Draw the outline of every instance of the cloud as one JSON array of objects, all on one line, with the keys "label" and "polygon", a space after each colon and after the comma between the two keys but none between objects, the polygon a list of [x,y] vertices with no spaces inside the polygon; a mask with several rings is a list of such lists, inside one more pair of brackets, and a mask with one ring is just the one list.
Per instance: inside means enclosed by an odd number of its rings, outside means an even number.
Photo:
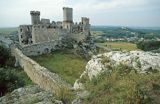
[{"label": "cloud", "polygon": [[85,17],[89,17],[91,20],[91,24],[98,25],[109,25],[107,24],[114,25],[127,25],[128,22],[128,25],[132,25],[160,26],[160,21],[157,19],[160,18],[160,0],[2,0],[0,4],[0,18],[1,16],[0,23],[0,27],[7,26],[17,26],[20,24],[30,24],[30,16],[29,12],[32,10],[37,10],[41,11],[41,17],[44,18],[48,18],[52,20],[58,21],[60,20],[62,21],[63,14],[62,9],[63,6],[73,7],[74,13],[74,21],[80,21],[80,17],[85,16]]},{"label": "cloud", "polygon": [[33,10],[37,10],[41,12],[41,17],[44,18],[50,18],[51,20],[55,20],[57,21],[62,19],[62,8],[65,4],[64,5],[64,0],[7,0],[0,3],[0,18],[1,16],[0,22],[0,26],[18,26],[20,24],[30,24],[30,11]]},{"label": "cloud", "polygon": [[[129,9],[136,10],[137,8],[141,9],[146,6],[148,6],[148,1],[152,1],[150,0],[146,1],[148,0],[101,0],[103,1],[99,0],[82,0],[81,2],[73,5],[74,8],[80,11],[89,11],[87,12],[92,11],[108,11],[119,10],[123,9],[121,10]],[[72,6],[72,3],[71,4]]]}]

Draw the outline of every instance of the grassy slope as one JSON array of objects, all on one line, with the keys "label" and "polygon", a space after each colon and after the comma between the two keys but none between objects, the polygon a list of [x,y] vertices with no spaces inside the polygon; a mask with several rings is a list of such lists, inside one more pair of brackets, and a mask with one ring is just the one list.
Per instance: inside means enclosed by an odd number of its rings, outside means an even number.
[{"label": "grassy slope", "polygon": [[72,54],[68,54],[61,52],[53,52],[55,53],[40,56],[36,57],[33,57],[33,59],[37,61],[41,65],[49,69],[50,71],[58,74],[64,79],[68,82],[72,84],[73,84],[76,79],[78,79],[81,74],[85,69],[85,66],[87,61],[79,57],[76,57],[76,56]]},{"label": "grassy slope", "polygon": [[85,85],[87,89],[87,90],[91,92],[90,94],[85,100],[84,104],[159,104],[160,100],[159,101],[160,93],[160,74],[159,72],[152,74],[141,74],[135,73],[135,71],[126,67],[127,66],[118,66],[112,69],[113,72],[110,74],[105,74],[98,77],[92,80],[91,82],[89,81],[85,78]]},{"label": "grassy slope", "polygon": [[103,43],[96,43],[99,45],[104,46],[108,48],[115,49],[120,49],[130,51],[135,50],[139,50],[136,45],[136,44],[129,43],[125,42],[107,42]]}]

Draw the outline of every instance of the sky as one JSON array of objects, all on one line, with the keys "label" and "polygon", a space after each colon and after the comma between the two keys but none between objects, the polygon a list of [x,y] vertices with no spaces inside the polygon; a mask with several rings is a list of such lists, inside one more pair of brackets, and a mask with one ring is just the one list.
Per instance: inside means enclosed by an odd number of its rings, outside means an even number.
[{"label": "sky", "polygon": [[73,14],[74,22],[80,22],[82,16],[83,17],[89,17],[90,19],[90,24],[93,25],[117,26],[126,26],[147,27],[160,27],[160,0],[0,0],[0,27],[17,27],[22,24],[31,24],[30,10],[34,10],[42,12],[41,13],[41,18],[47,18],[51,20],[52,21],[63,21],[63,14],[62,7],[72,7],[73,9]]}]

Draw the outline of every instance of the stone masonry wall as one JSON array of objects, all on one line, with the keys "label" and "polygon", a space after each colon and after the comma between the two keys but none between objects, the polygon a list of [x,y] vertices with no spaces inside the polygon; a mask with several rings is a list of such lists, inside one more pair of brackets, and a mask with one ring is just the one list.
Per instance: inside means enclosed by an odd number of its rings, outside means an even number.
[{"label": "stone masonry wall", "polygon": [[41,55],[47,53],[49,53],[60,48],[61,46],[61,42],[59,40],[55,40],[53,41],[45,42],[33,44],[34,45],[29,45],[21,47],[22,52],[26,55],[29,56],[34,56]]},{"label": "stone masonry wall", "polygon": [[35,25],[37,26],[33,26],[32,31],[32,40],[34,44],[37,43],[45,42],[48,41],[57,40],[61,37],[67,34],[67,31],[64,30],[60,28],[51,28],[41,25]]},{"label": "stone masonry wall", "polygon": [[37,63],[28,57],[23,54],[18,48],[12,48],[12,54],[16,57],[16,61],[18,61],[20,66],[21,66],[33,82],[37,84],[42,88],[46,90],[47,90],[51,91],[56,94],[62,87],[66,87],[70,89],[71,87],[71,86],[62,80],[57,74],[53,73],[52,73],[46,69],[47,68],[41,66]]}]

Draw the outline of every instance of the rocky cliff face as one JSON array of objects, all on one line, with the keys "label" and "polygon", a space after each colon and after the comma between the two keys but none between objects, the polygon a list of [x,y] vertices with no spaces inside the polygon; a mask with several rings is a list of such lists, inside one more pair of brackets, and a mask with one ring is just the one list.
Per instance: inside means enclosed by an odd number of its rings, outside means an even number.
[{"label": "rocky cliff face", "polygon": [[[92,59],[88,62],[86,66],[86,70],[84,71],[80,77],[81,80],[82,78],[82,77],[86,75],[88,76],[90,80],[98,75],[99,75],[104,72],[109,71],[111,67],[116,66],[121,64],[134,69],[139,73],[148,73],[159,70],[160,72],[160,53],[155,53],[139,51],[124,52],[118,51],[114,51],[106,53],[97,55],[92,57]],[[77,89],[83,89],[83,87],[82,82],[81,84],[79,80],[77,80],[74,85],[74,88]]]},{"label": "rocky cliff face", "polygon": [[100,73],[109,69],[110,66],[115,66],[121,64],[125,65],[129,67],[131,67],[135,69],[140,73],[146,73],[151,72],[156,70],[160,70],[160,55],[159,53],[155,53],[139,51],[123,52],[118,51],[116,52],[112,52],[96,55],[98,56],[93,56],[93,57],[88,63],[86,66],[86,72],[87,72],[90,79],[94,76],[96,76]]}]

